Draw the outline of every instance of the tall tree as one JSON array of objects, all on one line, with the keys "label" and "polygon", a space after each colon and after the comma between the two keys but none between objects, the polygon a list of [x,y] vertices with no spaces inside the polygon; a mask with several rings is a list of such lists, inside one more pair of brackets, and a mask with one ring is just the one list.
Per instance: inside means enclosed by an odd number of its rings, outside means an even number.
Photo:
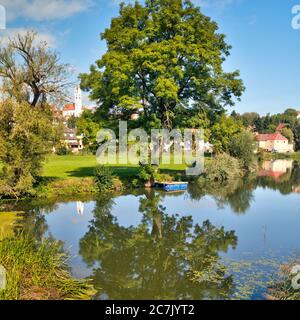
[{"label": "tall tree", "polygon": [[177,113],[180,109],[189,109],[193,105],[200,110],[204,108],[220,111],[225,107],[233,105],[235,97],[240,98],[244,88],[238,71],[227,73],[223,71],[222,64],[229,55],[231,47],[225,42],[225,35],[218,33],[218,25],[209,18],[202,14],[199,7],[195,7],[189,0],[146,0],[144,6],[137,2],[133,5],[120,4],[120,15],[112,20],[111,25],[102,35],[102,39],[106,40],[108,51],[91,68],[90,73],[81,75],[83,89],[91,90],[91,98],[101,103],[101,107],[108,111],[115,108],[135,110],[142,107],[147,117],[155,115],[164,127],[171,128]]},{"label": "tall tree", "polygon": [[70,68],[68,65],[60,63],[58,55],[50,50],[46,42],[39,40],[37,33],[32,31],[25,34],[18,34],[14,37],[8,40],[8,44],[0,49],[0,76],[3,81],[2,90],[7,96],[15,98],[18,102],[22,103],[26,101],[34,107],[45,103],[50,98],[60,99],[65,97],[66,90],[70,84],[69,79],[68,81]]}]

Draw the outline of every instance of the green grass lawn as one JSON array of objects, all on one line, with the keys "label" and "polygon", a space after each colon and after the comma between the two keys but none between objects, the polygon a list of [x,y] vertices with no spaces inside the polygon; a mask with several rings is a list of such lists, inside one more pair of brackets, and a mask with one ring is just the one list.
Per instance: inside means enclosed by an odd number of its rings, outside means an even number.
[{"label": "green grass lawn", "polygon": [[[64,179],[77,177],[78,178],[89,177],[93,176],[94,169],[98,164],[96,160],[96,156],[92,155],[86,156],[70,155],[62,156],[50,155],[45,162],[43,176],[49,178],[55,178]],[[115,174],[122,178],[125,178],[129,176],[135,176],[138,172],[138,166],[134,165],[109,165],[114,171]],[[162,165],[160,168],[162,172],[167,173],[174,173],[184,171],[187,167],[184,165],[176,165],[173,164],[169,165]]]}]

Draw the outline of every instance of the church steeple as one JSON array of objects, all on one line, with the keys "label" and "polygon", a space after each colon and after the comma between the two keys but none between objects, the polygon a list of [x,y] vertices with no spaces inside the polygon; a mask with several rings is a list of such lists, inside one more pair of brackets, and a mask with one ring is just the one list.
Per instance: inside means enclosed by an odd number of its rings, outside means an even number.
[{"label": "church steeple", "polygon": [[80,85],[76,86],[74,91],[75,105],[75,117],[79,117],[82,113],[83,109],[82,102],[82,94],[80,86],[78,86]]}]

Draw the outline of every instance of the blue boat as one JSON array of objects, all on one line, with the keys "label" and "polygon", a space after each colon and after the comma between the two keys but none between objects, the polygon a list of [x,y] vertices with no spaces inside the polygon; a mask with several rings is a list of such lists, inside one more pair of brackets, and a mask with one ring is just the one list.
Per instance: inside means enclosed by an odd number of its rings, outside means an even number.
[{"label": "blue boat", "polygon": [[168,192],[173,191],[186,191],[188,187],[188,182],[158,182],[156,183],[155,183],[154,187],[159,189],[163,189],[163,190]]}]

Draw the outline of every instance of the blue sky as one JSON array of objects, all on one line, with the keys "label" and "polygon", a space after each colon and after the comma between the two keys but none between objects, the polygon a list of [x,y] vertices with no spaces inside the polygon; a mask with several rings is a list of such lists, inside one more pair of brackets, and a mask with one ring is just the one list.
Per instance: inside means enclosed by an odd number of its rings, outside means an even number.
[{"label": "blue sky", "polygon": [[[240,112],[255,111],[262,114],[283,112],[287,107],[293,107],[300,110],[300,30],[294,30],[291,25],[293,16],[292,11],[293,6],[300,4],[300,0],[194,0],[195,3],[202,6],[202,11],[218,22],[221,31],[227,35],[227,42],[233,46],[231,56],[225,64],[225,69],[229,71],[239,69],[247,89],[240,102],[233,108]],[[105,52],[105,43],[100,41],[100,34],[110,23],[111,18],[118,14],[118,0],[47,0],[0,0],[0,4],[5,5],[7,12],[7,31],[0,31],[1,37],[6,37],[16,32],[34,28],[40,32],[43,38],[47,40],[61,55],[62,60],[73,65],[77,73],[88,71],[90,65]]]}]

